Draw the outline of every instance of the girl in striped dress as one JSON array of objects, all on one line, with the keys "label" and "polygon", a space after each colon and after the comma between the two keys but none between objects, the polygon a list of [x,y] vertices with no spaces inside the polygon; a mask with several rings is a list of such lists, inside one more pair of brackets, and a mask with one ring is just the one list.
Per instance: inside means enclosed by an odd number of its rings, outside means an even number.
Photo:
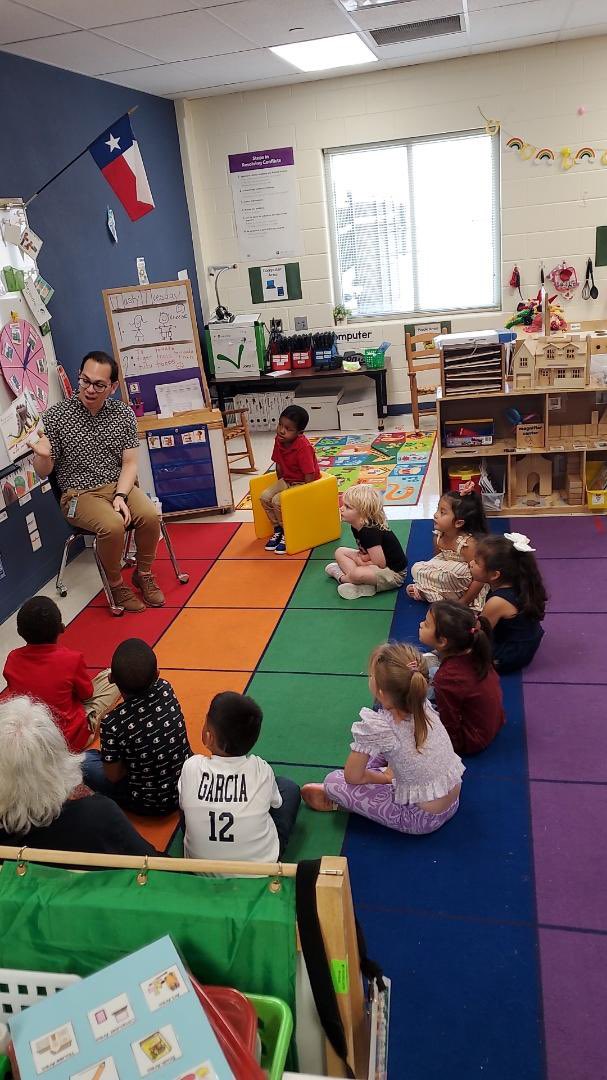
[{"label": "girl in striped dress", "polygon": [[411,568],[413,583],[406,588],[407,596],[419,601],[435,602],[443,600],[454,601],[469,606],[476,611],[482,610],[488,590],[487,585],[473,579],[469,564],[474,559],[476,542],[488,535],[488,526],[480,495],[474,489],[474,484],[461,485],[460,491],[449,491],[441,497],[434,517],[435,531],[435,554],[430,560],[416,563]]}]

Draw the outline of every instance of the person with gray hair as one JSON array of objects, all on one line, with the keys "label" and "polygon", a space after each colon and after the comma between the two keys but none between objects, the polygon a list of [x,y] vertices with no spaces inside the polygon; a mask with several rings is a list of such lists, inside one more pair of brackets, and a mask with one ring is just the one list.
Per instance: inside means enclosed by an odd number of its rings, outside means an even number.
[{"label": "person with gray hair", "polygon": [[82,764],[85,754],[71,753],[47,706],[27,696],[16,696],[0,702],[0,845],[127,855],[158,855],[157,851],[136,831],[117,804],[103,795],[93,794],[82,784]]}]

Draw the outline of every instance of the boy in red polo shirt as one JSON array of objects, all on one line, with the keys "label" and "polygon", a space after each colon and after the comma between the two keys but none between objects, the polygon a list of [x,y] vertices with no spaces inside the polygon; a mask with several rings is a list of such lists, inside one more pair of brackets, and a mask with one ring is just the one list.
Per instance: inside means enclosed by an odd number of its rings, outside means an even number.
[{"label": "boy in red polo shirt", "polygon": [[108,681],[109,669],[100,672],[91,680],[83,654],[58,644],[58,638],[64,630],[60,609],[53,600],[45,596],[35,596],[24,602],[17,615],[17,630],[27,645],[9,652],[3,672],[9,694],[25,694],[44,702],[49,708],[70,749],[75,752],[81,751],[92,741],[101,717],[117,700],[120,691]]},{"label": "boy in red polo shirt", "polygon": [[265,489],[261,496],[261,500],[268,517],[274,526],[274,532],[265,545],[266,549],[279,554],[286,553],[281,510],[281,494],[286,488],[312,482],[320,477],[320,471],[314,448],[303,434],[309,420],[309,413],[303,408],[296,405],[289,405],[281,414],[279,418],[272,459],[276,464],[277,482]]}]

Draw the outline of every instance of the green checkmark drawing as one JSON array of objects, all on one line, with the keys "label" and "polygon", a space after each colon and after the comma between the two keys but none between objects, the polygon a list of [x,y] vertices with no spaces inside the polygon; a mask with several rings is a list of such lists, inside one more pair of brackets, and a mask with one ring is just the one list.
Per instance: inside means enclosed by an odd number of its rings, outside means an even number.
[{"label": "green checkmark drawing", "polygon": [[246,343],[242,342],[239,347],[237,360],[234,360],[227,356],[223,354],[217,354],[217,358],[219,361],[223,361],[233,365],[238,369],[240,369],[242,355]]}]

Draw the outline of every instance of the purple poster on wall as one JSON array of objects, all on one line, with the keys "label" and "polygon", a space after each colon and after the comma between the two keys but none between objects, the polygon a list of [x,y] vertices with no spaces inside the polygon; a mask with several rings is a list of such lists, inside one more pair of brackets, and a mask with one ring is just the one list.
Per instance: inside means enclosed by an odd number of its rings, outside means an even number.
[{"label": "purple poster on wall", "polygon": [[242,261],[255,262],[300,256],[302,251],[298,215],[297,190],[293,147],[284,147],[275,149],[228,155],[229,169],[238,240]]}]

